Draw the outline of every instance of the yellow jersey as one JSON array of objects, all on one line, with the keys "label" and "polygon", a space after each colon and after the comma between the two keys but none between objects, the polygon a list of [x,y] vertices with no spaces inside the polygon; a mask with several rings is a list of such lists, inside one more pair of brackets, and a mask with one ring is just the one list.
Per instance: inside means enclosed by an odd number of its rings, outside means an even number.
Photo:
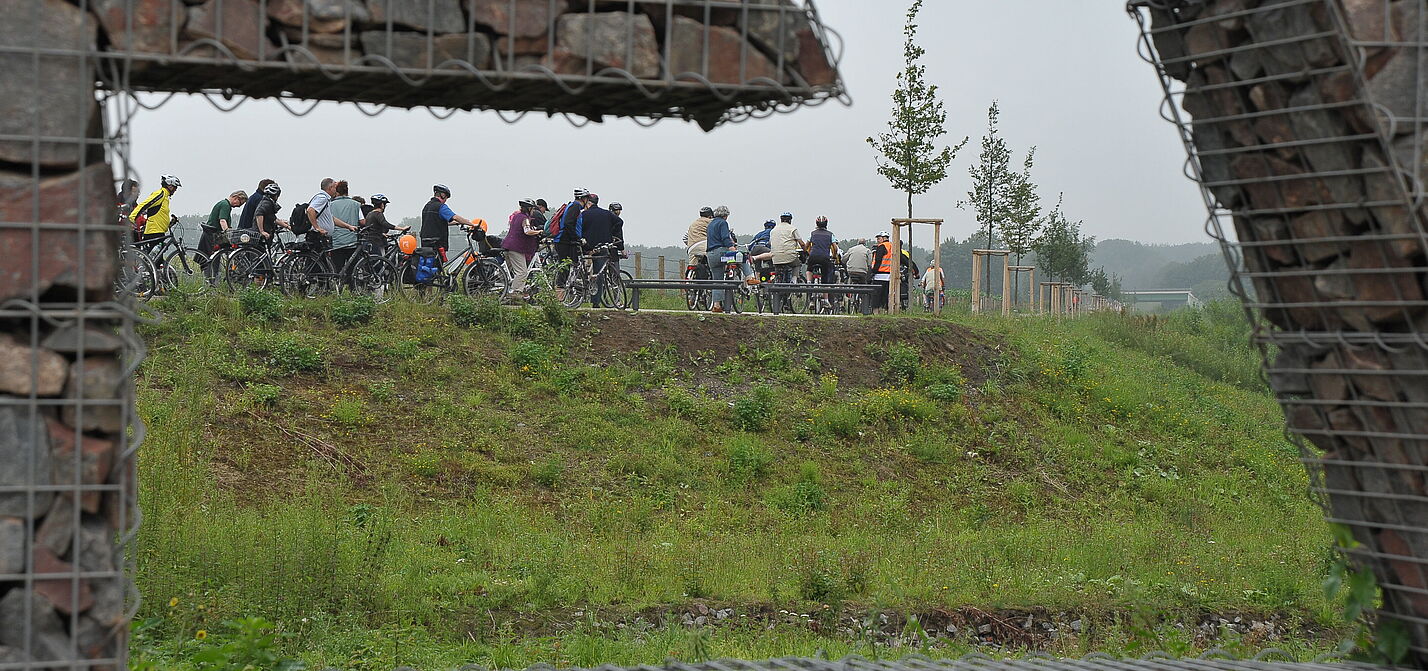
[{"label": "yellow jersey", "polygon": [[128,217],[131,222],[137,223],[137,219],[141,214],[147,217],[143,232],[145,234],[166,233],[170,227],[170,192],[162,187],[140,201]]}]

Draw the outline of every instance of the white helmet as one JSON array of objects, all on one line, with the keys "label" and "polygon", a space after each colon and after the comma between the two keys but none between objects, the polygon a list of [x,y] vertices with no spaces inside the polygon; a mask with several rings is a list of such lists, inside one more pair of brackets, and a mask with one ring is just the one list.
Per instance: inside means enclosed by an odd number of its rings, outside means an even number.
[{"label": "white helmet", "polygon": [[161,186],[165,187],[178,188],[181,186],[180,180],[176,176],[168,174],[165,174],[160,177]]}]

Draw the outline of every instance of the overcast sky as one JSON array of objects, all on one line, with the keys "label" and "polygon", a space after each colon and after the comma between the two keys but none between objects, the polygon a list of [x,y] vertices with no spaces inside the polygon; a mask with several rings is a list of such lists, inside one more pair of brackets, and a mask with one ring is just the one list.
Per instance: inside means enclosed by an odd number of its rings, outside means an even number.
[{"label": "overcast sky", "polygon": [[[674,245],[701,205],[728,204],[735,230],[751,232],[783,210],[791,210],[804,230],[822,213],[840,237],[870,235],[904,212],[904,197],[875,172],[874,155],[864,138],[885,128],[895,71],[900,68],[904,1],[822,0],[816,3],[825,23],[844,37],[842,72],[854,102],[850,108],[834,103],[704,132],[694,125],[668,120],[648,129],[618,118],[576,129],[563,119],[532,115],[508,125],[491,112],[460,113],[440,121],[424,110],[391,110],[371,119],[350,106],[325,103],[307,117],[292,117],[273,101],[249,101],[233,113],[220,113],[199,97],[181,97],[135,118],[132,154],[147,192],[162,173],[173,172],[184,181],[173,208],[178,213],[204,212],[234,189],[251,190],[262,177],[276,178],[284,188],[284,206],[307,199],[324,175],[349,179],[356,194],[387,193],[394,217],[416,216],[435,182],[447,182],[455,193],[451,204],[457,213],[503,224],[520,196],[544,197],[554,205],[579,185],[624,205],[627,237],[632,244]],[[963,239],[975,229],[971,212],[955,207],[969,189],[967,167],[976,159],[990,101],[1001,100],[1003,134],[1013,148],[1016,166],[1028,145],[1038,146],[1034,176],[1048,207],[1064,191],[1066,212],[1091,235],[1163,243],[1202,241],[1205,213],[1195,186],[1182,175],[1184,153],[1173,128],[1157,114],[1162,95],[1152,69],[1135,55],[1136,28],[1118,0],[934,0],[925,7],[920,22],[929,80],[938,85],[948,113],[949,139],[973,138],[955,160],[948,180],[916,200],[917,215],[948,219],[943,232]]]}]

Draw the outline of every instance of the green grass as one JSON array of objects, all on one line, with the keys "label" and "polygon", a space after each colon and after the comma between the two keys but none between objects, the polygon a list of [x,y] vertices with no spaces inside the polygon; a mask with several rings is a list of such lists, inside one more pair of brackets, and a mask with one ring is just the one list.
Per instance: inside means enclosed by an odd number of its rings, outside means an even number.
[{"label": "green grass", "polygon": [[[139,377],[139,408],[150,428],[139,459],[145,523],[138,538],[141,617],[152,622],[135,641],[155,659],[177,659],[198,630],[221,631],[224,620],[257,615],[277,624],[283,649],[321,668],[451,667],[468,661],[490,666],[656,662],[666,657],[915,652],[924,644],[870,640],[793,625],[716,627],[695,635],[677,625],[638,631],[637,624],[698,599],[743,610],[918,613],[957,607],[1070,610],[1104,625],[1049,647],[1060,652],[1198,649],[1173,626],[1207,613],[1274,614],[1321,633],[1271,643],[1310,655],[1333,648],[1335,608],[1319,587],[1328,567],[1328,531],[1304,494],[1306,480],[1272,397],[1256,386],[1251,350],[1171,320],[1153,326],[1195,357],[1165,356],[1137,331],[1145,324],[1108,315],[1069,320],[952,317],[1001,340],[1000,354],[977,383],[906,346],[881,352],[885,387],[853,388],[781,356],[743,356],[717,365],[732,389],[699,384],[676,352],[651,347],[601,366],[572,363],[568,354],[588,339],[558,310],[491,311],[481,304],[378,306],[368,322],[337,327],[330,301],[264,303],[263,318],[222,298],[165,302],[168,320],[145,329],[151,350]],[[939,642],[933,654],[960,654],[969,642]],[[1270,642],[1217,640],[1249,650]],[[1146,625],[1128,624],[1136,613],[1151,613]]]}]

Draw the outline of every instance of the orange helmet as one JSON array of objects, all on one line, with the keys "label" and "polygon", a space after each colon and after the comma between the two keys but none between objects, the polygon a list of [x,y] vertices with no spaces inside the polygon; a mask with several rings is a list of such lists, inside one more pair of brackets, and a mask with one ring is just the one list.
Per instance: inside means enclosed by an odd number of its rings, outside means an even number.
[{"label": "orange helmet", "polygon": [[410,234],[406,234],[399,237],[398,242],[398,246],[401,252],[405,254],[413,254],[419,245],[417,238]]},{"label": "orange helmet", "polygon": [[483,219],[478,217],[471,219],[472,225],[477,227],[483,231],[488,231],[488,226],[487,222]]}]

